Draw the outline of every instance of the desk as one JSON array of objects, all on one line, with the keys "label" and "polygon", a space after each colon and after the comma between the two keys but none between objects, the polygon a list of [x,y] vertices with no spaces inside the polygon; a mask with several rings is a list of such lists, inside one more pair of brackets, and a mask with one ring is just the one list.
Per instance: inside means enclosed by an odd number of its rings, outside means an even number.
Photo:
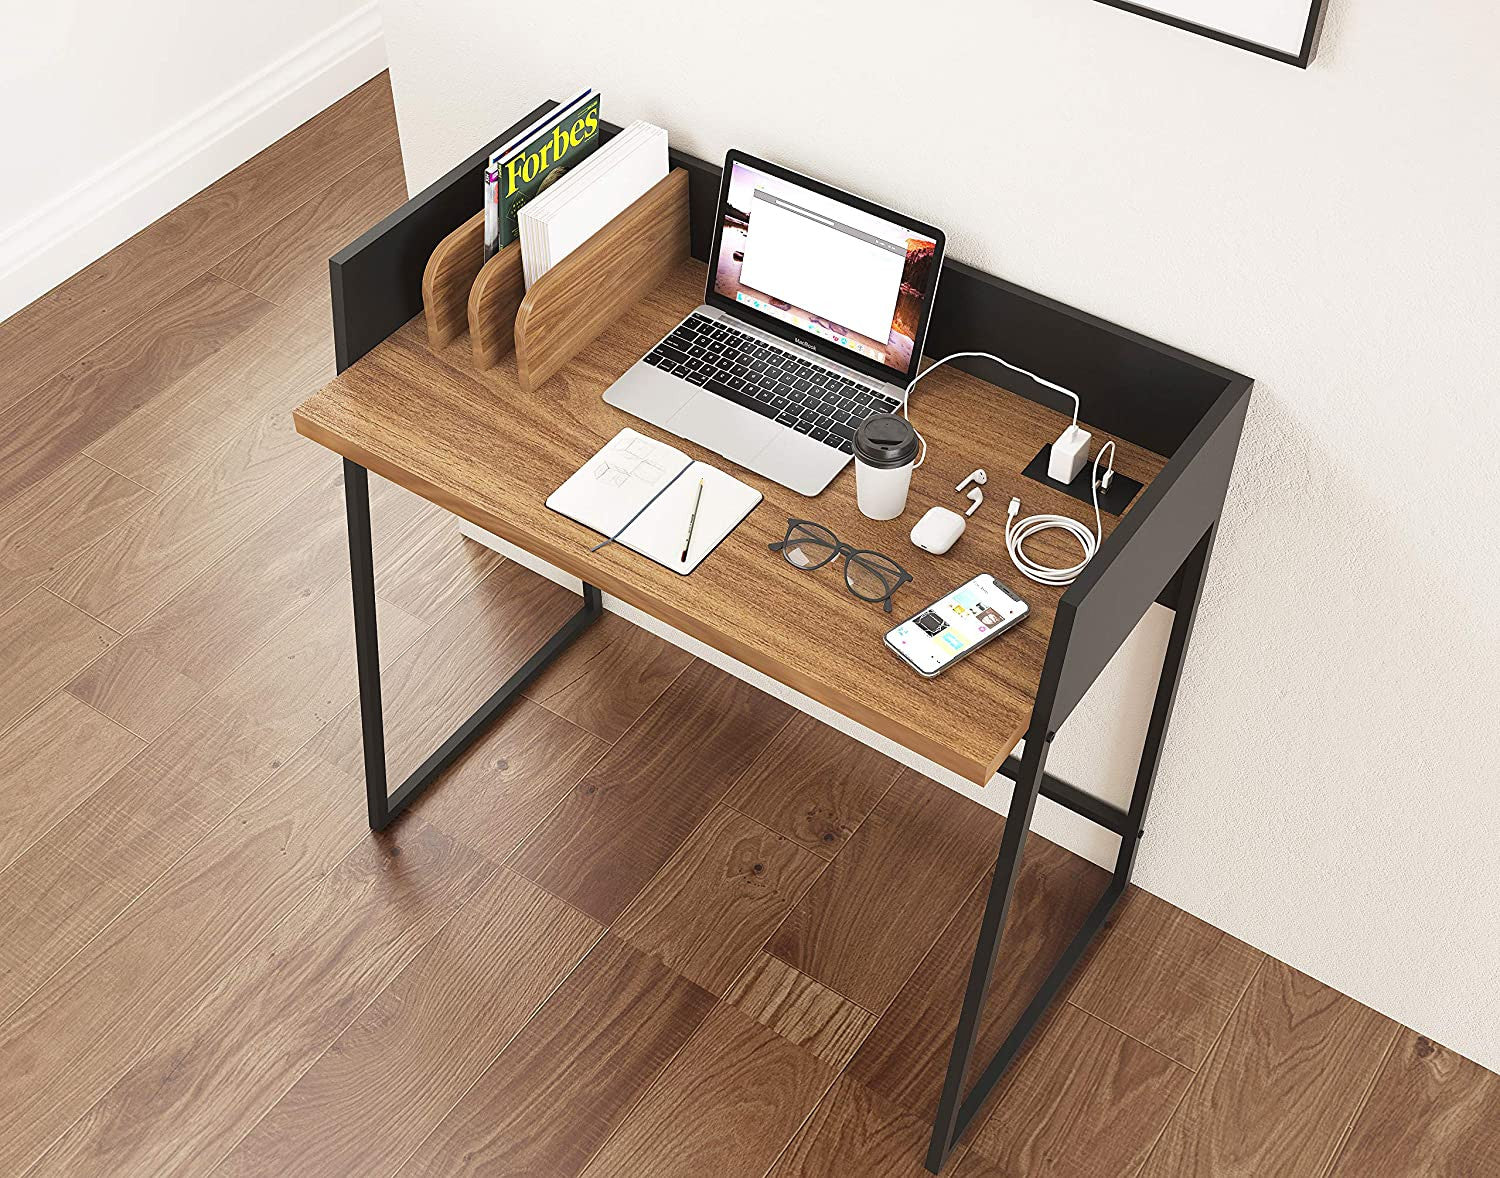
[{"label": "desk", "polygon": [[[616,545],[591,554],[597,536],[545,507],[545,498],[622,426],[666,436],[603,403],[602,390],[700,300],[717,169],[675,152],[673,162],[691,173],[693,251],[652,294],[622,315],[533,395],[521,391],[513,356],[486,372],[475,369],[465,339],[434,352],[414,311],[424,253],[471,212],[486,147],[331,261],[340,376],[295,411],[297,430],[344,457],[371,826],[385,827],[454,760],[539,669],[600,613],[601,589],[977,783],[1004,771],[1015,785],[928,1158],[935,1173],[1086,950],[1128,882],[1248,399],[1250,380],[955,263],[946,267],[927,352],[983,348],[1014,356],[1073,385],[1072,370],[1109,382],[1110,396],[1086,397],[1085,423],[1118,442],[1117,468],[1146,485],[1122,518],[1105,517],[1106,540],[1092,564],[1067,592],[1027,582],[1010,566],[1003,541],[1006,503],[1018,494],[1026,512],[1080,512],[1079,503],[1018,473],[1068,421],[1043,389],[1001,386],[949,365],[919,387],[912,413],[931,444],[901,519],[879,524],[857,514],[851,469],[811,500],[736,468],[766,499],[691,577],[681,577]],[[385,771],[367,479],[371,470],[585,581],[583,606],[405,783],[389,795]],[[1122,836],[1113,881],[968,1097],[963,1091],[1035,800],[1046,795]],[[1063,720],[1154,599],[1176,611],[1130,806],[1122,810],[1044,772],[1047,752]],[[882,647],[884,630],[980,571],[993,571],[1031,604],[1024,624],[935,680],[920,679]],[[792,515],[824,522],[846,543],[888,552],[915,574],[889,614],[848,594],[833,568],[801,573],[767,550]],[[958,502],[953,485],[981,464],[990,472],[985,503],[954,550],[942,558],[915,550],[906,534],[927,506]],[[1072,560],[1071,541],[1051,532],[1035,549],[1050,562]],[[728,465],[695,445],[675,440],[696,458]],[[1024,736],[1024,757],[1010,754]]]}]

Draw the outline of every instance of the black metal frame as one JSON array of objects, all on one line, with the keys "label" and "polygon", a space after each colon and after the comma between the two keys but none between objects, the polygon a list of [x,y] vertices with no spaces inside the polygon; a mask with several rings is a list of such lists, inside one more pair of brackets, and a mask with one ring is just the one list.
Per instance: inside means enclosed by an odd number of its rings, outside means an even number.
[{"label": "black metal frame", "polygon": [[385,830],[445,770],[462,755],[529,683],[603,612],[601,590],[584,583],[582,607],[535,652],[392,793],[388,792],[376,611],[376,602],[367,469],[345,458],[343,464],[366,787],[369,826],[375,831]]},{"label": "black metal frame", "polygon": [[[962,351],[992,351],[1086,394],[1089,426],[1168,457],[1059,603],[1023,754],[1007,758],[1001,771],[1015,786],[927,1157],[929,1168],[937,1172],[1107,920],[1130,878],[1187,646],[1249,402],[1252,381],[1247,377],[947,257],[925,349],[933,356]],[[998,953],[1036,797],[1046,797],[1122,838],[1111,883],[968,1094],[964,1094],[986,997],[997,976]],[[556,104],[546,102],[330,260],[337,368],[346,368],[421,311],[421,269],[438,241],[479,209],[484,161],[490,151]],[[1154,602],[1176,613],[1128,809],[1122,809],[1044,771],[1048,749],[1063,722]],[[390,796],[386,789],[367,481],[365,468],[345,461],[346,487],[371,826],[381,830],[467,746],[513,695],[601,611],[599,591],[585,584],[583,608]],[[721,180],[720,168],[675,150],[670,162],[688,172],[692,255],[707,260]],[[1072,409],[1062,395],[980,358],[956,361],[955,366],[1061,413]],[[619,128],[600,123],[606,140]]]},{"label": "black metal frame", "polygon": [[1293,66],[1307,69],[1315,55],[1328,0],[1310,0],[1309,12],[1298,52],[1294,54],[1244,38],[1127,0],[1098,0],[1104,4],[1137,15]]}]

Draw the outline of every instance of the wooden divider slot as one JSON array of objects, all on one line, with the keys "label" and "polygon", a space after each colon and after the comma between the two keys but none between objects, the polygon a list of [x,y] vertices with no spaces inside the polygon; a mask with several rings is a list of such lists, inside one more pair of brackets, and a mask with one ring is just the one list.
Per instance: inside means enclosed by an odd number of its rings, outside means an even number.
[{"label": "wooden divider slot", "polygon": [[467,315],[474,365],[481,370],[493,367],[513,346],[516,315],[525,292],[520,242],[515,241],[503,248],[482,267],[474,281],[467,300]]},{"label": "wooden divider slot", "polygon": [[442,349],[463,333],[467,325],[466,309],[471,286],[483,263],[484,212],[480,211],[445,237],[431,254],[423,272],[422,294],[429,344],[433,349]]},{"label": "wooden divider slot", "polygon": [[675,169],[525,291],[519,241],[512,243],[482,263],[484,215],[480,212],[442,239],[424,269],[422,289],[429,345],[436,350],[445,348],[468,329],[475,367],[489,370],[515,347],[521,388],[530,391],[546,381],[677,266],[689,252],[688,173]]},{"label": "wooden divider slot", "polygon": [[668,275],[689,253],[688,172],[675,169],[587,241],[541,276],[521,300],[513,323],[520,386],[529,393],[547,380]]}]

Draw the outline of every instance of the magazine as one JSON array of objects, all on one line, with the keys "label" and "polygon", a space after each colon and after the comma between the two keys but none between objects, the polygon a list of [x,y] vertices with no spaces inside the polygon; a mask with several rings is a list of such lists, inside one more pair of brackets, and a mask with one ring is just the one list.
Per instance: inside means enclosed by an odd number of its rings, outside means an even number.
[{"label": "magazine", "polygon": [[595,151],[600,144],[599,125],[600,94],[588,90],[543,117],[491,155],[488,169],[496,174],[494,242],[489,241],[490,225],[486,225],[486,257],[518,238],[518,212],[525,203]]}]

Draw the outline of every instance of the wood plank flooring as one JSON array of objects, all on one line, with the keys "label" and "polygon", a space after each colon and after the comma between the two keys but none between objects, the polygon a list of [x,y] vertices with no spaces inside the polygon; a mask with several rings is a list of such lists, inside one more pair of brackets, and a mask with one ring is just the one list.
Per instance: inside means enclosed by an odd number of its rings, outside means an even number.
[{"label": "wood plank flooring", "polygon": [[[325,258],[403,199],[404,183],[387,80],[375,79],[0,326],[0,411],[0,1174],[659,1176],[917,1178],[1002,823],[996,816],[611,615],[579,640],[389,834],[372,837],[365,820],[339,463],[289,432],[288,410],[331,374]],[[964,1177],[1475,1174],[1500,1173],[1500,1078],[1146,894],[1133,892],[964,1141],[948,1172]],[[467,541],[431,506],[373,479],[372,501],[389,760],[399,779],[577,606],[572,595]],[[1030,843],[981,1044],[991,1050],[1103,885],[1098,869],[1035,837]]]}]

